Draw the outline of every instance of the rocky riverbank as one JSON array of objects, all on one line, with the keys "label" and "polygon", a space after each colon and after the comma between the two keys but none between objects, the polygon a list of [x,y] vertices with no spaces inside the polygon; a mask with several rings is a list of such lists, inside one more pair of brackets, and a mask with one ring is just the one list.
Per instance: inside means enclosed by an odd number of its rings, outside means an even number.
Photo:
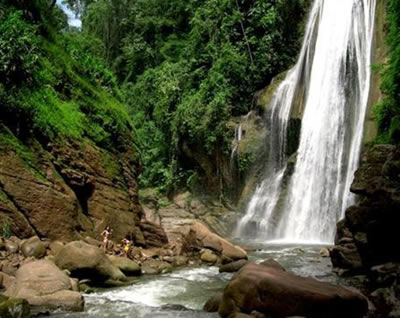
[{"label": "rocky riverbank", "polygon": [[[165,273],[183,265],[218,264],[227,263],[247,258],[247,253],[241,248],[232,244],[208,229],[204,224],[192,220],[192,223],[174,228],[175,241],[168,241],[166,233],[157,227],[157,235],[163,239],[158,242],[159,247],[144,247],[132,246],[128,253],[128,257],[123,256],[122,245],[110,240],[106,254],[100,242],[93,238],[87,237],[83,240],[65,243],[60,241],[41,240],[36,236],[25,240],[21,240],[15,237],[2,241],[0,255],[0,285],[3,295],[12,299],[23,299],[27,301],[35,312],[59,309],[70,311],[81,311],[84,307],[84,301],[80,292],[90,292],[91,287],[119,286],[133,283],[135,277],[142,274],[156,274]],[[148,230],[156,226],[146,220],[149,226]],[[148,235],[157,236],[149,231]]]},{"label": "rocky riverbank", "polygon": [[357,171],[350,191],[358,195],[358,204],[347,208],[345,219],[338,223],[335,246],[331,251],[332,262],[339,274],[346,275],[365,275],[365,288],[370,299],[374,302],[376,309],[375,317],[400,317],[400,252],[396,245],[400,240],[400,232],[398,228],[400,221],[400,147],[389,145],[373,145],[363,155],[361,167]]}]

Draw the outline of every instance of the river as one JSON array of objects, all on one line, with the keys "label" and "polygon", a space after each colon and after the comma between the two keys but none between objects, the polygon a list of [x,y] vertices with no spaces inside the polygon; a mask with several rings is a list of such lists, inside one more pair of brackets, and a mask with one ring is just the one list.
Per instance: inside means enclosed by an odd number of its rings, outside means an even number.
[{"label": "river", "polygon": [[[218,268],[214,266],[201,266],[199,267],[186,267],[167,274],[155,276],[141,276],[136,282],[129,286],[100,290],[94,293],[84,295],[86,304],[84,312],[76,313],[67,313],[59,312],[53,313],[51,317],[65,318],[96,317],[100,318],[104,317],[113,318],[127,317],[138,318],[154,317],[195,318],[218,317],[218,315],[202,312],[201,309],[208,298],[218,291],[223,289],[233,274],[219,273]],[[332,272],[332,266],[329,258],[321,257],[319,252],[323,246],[297,246],[291,245],[256,243],[251,243],[252,251],[248,253],[250,261],[257,262],[271,258],[275,259],[288,270],[298,275],[312,277],[326,282],[348,284]],[[165,305],[181,305],[191,310],[185,311],[172,308]]]}]

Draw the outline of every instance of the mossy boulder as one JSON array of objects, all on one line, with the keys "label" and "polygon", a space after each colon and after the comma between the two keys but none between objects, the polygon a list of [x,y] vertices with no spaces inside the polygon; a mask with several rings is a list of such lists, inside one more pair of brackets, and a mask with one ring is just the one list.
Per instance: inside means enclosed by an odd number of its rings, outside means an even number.
[{"label": "mossy boulder", "polygon": [[46,248],[45,246],[37,236],[34,236],[23,242],[21,246],[21,250],[24,256],[27,257],[34,257],[38,259],[42,258],[46,253]]}]

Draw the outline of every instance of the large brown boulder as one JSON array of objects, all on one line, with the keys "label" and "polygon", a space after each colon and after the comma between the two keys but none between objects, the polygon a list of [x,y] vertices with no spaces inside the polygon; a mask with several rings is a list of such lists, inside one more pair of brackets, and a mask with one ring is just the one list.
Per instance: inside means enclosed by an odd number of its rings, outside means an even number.
[{"label": "large brown boulder", "polygon": [[51,309],[60,309],[72,311],[79,311],[83,310],[84,301],[79,292],[72,291],[71,279],[53,263],[46,260],[41,260],[28,263],[19,268],[16,275],[16,282],[6,290],[6,296],[13,298],[17,298],[26,299],[30,305],[43,307]]},{"label": "large brown boulder", "polygon": [[109,255],[108,257],[113,264],[117,267],[125,274],[129,276],[137,276],[141,274],[141,267],[137,262],[133,261],[126,257],[117,256]]},{"label": "large brown boulder", "polygon": [[58,267],[62,269],[65,269],[71,272],[71,276],[81,279],[89,279],[94,283],[102,283],[108,280],[121,281],[127,280],[126,279],[125,275],[121,272],[119,268],[113,265],[102,249],[86,243],[82,241],[75,241],[67,244],[61,249],[55,257],[55,262]]},{"label": "large brown boulder", "polygon": [[193,221],[189,226],[182,227],[183,240],[185,245],[186,245],[186,249],[193,250],[199,250],[204,248],[211,250],[218,255],[232,260],[247,259],[247,254],[245,250],[238,246],[234,245],[227,240],[214,233],[209,229],[202,223],[197,221]]},{"label": "large brown boulder", "polygon": [[219,315],[224,318],[230,316],[231,314],[241,312],[247,314],[254,312],[259,312],[267,315],[274,315],[278,317],[303,316],[310,318],[363,318],[368,309],[368,304],[366,300],[360,293],[309,278],[300,277],[295,275],[271,266],[252,264],[247,264],[235,275],[225,289],[222,302],[219,307]]}]

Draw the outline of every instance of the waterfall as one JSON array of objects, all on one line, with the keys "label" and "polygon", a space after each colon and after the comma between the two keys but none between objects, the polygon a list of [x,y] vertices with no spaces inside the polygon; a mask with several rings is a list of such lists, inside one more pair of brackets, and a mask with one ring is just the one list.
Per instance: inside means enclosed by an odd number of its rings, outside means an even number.
[{"label": "waterfall", "polygon": [[235,130],[234,139],[232,143],[231,162],[231,166],[232,164],[232,163],[235,158],[236,153],[240,142],[242,139],[243,130],[242,125],[243,124],[239,123]]},{"label": "waterfall", "polygon": [[[297,62],[277,89],[267,111],[267,122],[270,131],[268,143],[269,153],[265,163],[266,169],[265,178],[257,188],[248,205],[246,213],[238,223],[237,235],[266,240],[279,240],[295,242],[333,242],[336,224],[343,216],[345,209],[354,199],[349,191],[353,176],[359,161],[370,86],[370,66],[373,37],[376,0],[315,0],[309,18],[302,48]],[[302,113],[300,140],[295,159],[288,157],[287,133],[290,121]]]}]

